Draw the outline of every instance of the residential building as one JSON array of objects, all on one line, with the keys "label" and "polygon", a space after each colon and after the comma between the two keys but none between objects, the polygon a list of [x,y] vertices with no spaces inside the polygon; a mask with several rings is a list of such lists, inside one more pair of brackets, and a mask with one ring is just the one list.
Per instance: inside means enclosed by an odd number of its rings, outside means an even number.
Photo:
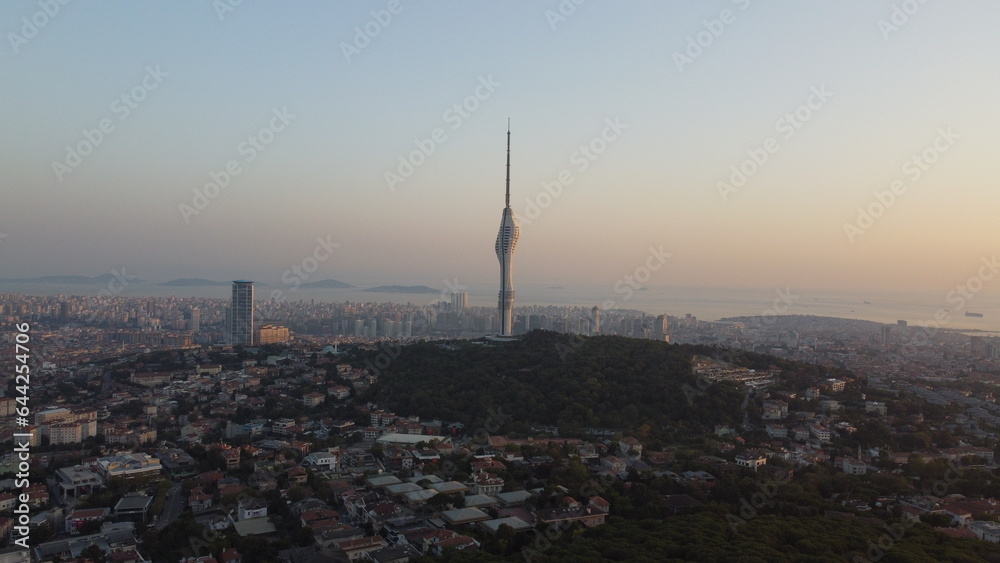
[{"label": "residential building", "polygon": [[260,499],[250,498],[243,498],[238,505],[238,518],[240,521],[267,516],[268,506],[266,502]]},{"label": "residential building", "polygon": [[[83,442],[83,430],[80,423],[76,422],[61,422],[44,427],[49,435],[50,445],[71,444]],[[96,420],[93,424],[96,430]]]},{"label": "residential building", "polygon": [[232,345],[254,346],[254,287],[252,281],[242,280],[232,281],[232,294],[229,312],[229,340]]},{"label": "residential building", "polygon": [[290,338],[289,329],[283,326],[269,325],[261,326],[257,333],[257,340],[255,344],[260,345],[280,343],[288,342]]},{"label": "residential building", "polygon": [[989,521],[974,521],[969,524],[969,528],[974,532],[977,538],[993,543],[1000,543],[1000,523]]},{"label": "residential building", "polygon": [[637,459],[641,458],[643,447],[641,443],[634,437],[624,437],[619,442],[619,451],[621,456]]},{"label": "residential building", "polygon": [[594,527],[605,523],[608,516],[606,511],[597,509],[593,506],[584,506],[574,499],[566,497],[563,507],[557,508],[538,510],[536,516],[538,522],[550,526],[567,526],[574,523],[580,523],[587,527]]},{"label": "residential building", "polygon": [[165,474],[172,479],[180,479],[197,474],[198,470],[197,463],[192,456],[183,450],[176,448],[161,450],[154,454],[158,460]]},{"label": "residential building", "polygon": [[846,382],[842,380],[833,378],[829,378],[823,381],[823,385],[828,388],[830,392],[840,392],[844,390],[846,385]]},{"label": "residential building", "polygon": [[504,485],[504,479],[487,473],[478,473],[473,478],[473,482],[471,488],[472,494],[494,496],[502,492]]},{"label": "residential building", "polygon": [[356,539],[350,539],[340,542],[336,547],[340,551],[351,561],[355,561],[366,558],[367,553],[378,551],[388,546],[388,544],[385,539],[378,535],[368,537],[364,537]]},{"label": "residential building", "polygon": [[154,498],[143,493],[130,493],[123,496],[114,507],[114,515],[116,521],[129,521],[137,523],[147,523],[151,516],[150,511]]},{"label": "residential building", "polygon": [[844,472],[850,475],[863,475],[867,473],[867,464],[855,458],[845,457],[842,461],[841,467]]},{"label": "residential building", "polygon": [[615,456],[606,456],[601,462],[603,466],[611,471],[616,474],[625,472],[627,466],[624,461],[619,458]]},{"label": "residential building", "polygon": [[885,403],[878,401],[866,401],[865,406],[865,413],[872,413],[882,415],[887,415],[887,407]]},{"label": "residential building", "polygon": [[315,392],[310,392],[303,395],[303,399],[302,399],[304,407],[315,407],[321,404],[325,401],[325,395],[321,393]]},{"label": "residential building", "polygon": [[336,471],[338,467],[339,455],[339,451],[335,452],[327,451],[320,451],[310,453],[303,458],[302,463],[305,466],[314,467],[322,471]]},{"label": "residential building", "polygon": [[80,533],[81,528],[88,522],[102,522],[110,517],[110,509],[106,507],[97,508],[70,510],[65,519],[65,532],[75,535]]},{"label": "residential building", "polygon": [[114,561],[122,563],[141,562],[146,562],[137,550],[137,543],[134,533],[134,528],[122,526],[116,526],[95,534],[51,541],[40,544],[33,549],[32,560],[41,563],[50,563],[56,561],[67,561],[78,557],[81,552],[88,547],[95,544],[101,547],[106,553],[114,556]]},{"label": "residential building", "polygon": [[162,467],[159,460],[145,453],[132,453],[99,458],[95,468],[106,484],[113,479],[131,479],[153,477],[161,473]]},{"label": "residential building", "polygon": [[60,468],[56,470],[57,485],[63,498],[77,498],[83,495],[88,495],[104,487],[100,476],[89,469],[82,466],[75,466]]},{"label": "residential building", "polygon": [[327,392],[328,394],[336,399],[341,400],[348,398],[350,396],[351,388],[346,386],[340,385],[328,387]]},{"label": "residential building", "polygon": [[821,442],[829,442],[831,439],[831,434],[829,429],[824,426],[820,424],[810,424],[808,428],[809,428],[810,434]]},{"label": "residential building", "polygon": [[788,430],[786,427],[776,424],[768,424],[766,427],[766,431],[770,439],[782,439],[787,438],[788,434]]},{"label": "residential building", "polygon": [[736,456],[735,458],[737,465],[748,468],[756,472],[758,467],[767,463],[767,459],[764,455],[745,453]]}]

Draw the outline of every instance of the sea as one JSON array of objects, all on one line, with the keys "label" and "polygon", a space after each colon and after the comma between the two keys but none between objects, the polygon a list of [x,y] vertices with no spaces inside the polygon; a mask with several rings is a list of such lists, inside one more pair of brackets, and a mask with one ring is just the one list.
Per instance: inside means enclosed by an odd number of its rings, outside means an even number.
[{"label": "sea", "polygon": [[[1000,332],[1000,296],[983,291],[962,299],[948,292],[860,291],[831,291],[788,288],[746,288],[648,286],[637,289],[627,286],[563,286],[523,283],[516,285],[515,306],[579,306],[638,310],[652,315],[667,314],[673,316],[693,315],[701,320],[710,321],[733,317],[781,314],[822,316],[855,319],[894,324],[901,320],[916,327],[936,322],[938,327],[967,331]],[[260,284],[256,285],[256,298],[265,299],[275,290],[280,289],[286,299],[322,302],[389,302],[405,304],[427,305],[449,300],[451,291],[469,292],[469,305],[475,307],[496,307],[496,285],[460,285],[441,283],[440,291],[421,293],[374,293],[359,288],[291,290],[288,286]],[[229,299],[231,291],[229,285],[186,287],[166,286],[147,281],[128,283],[117,295],[129,297],[193,297]],[[94,284],[49,284],[0,282],[0,292],[36,295],[97,295],[105,286]]]}]

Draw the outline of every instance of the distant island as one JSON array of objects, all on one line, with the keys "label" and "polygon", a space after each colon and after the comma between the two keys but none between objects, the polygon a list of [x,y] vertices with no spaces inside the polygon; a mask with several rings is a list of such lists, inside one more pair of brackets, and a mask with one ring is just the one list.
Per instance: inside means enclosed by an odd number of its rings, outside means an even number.
[{"label": "distant island", "polygon": [[[51,284],[83,285],[96,284],[105,284],[112,280],[119,280],[119,276],[110,273],[92,277],[75,275],[59,276],[46,276],[30,278],[0,278],[0,283],[28,283]],[[133,276],[124,273],[120,276],[130,283],[139,283],[144,281]]]},{"label": "distant island", "polygon": [[440,293],[440,290],[435,289],[425,286],[408,286],[390,285],[388,286],[380,286],[362,290],[366,292],[377,293],[393,293],[416,294],[435,294]]},{"label": "distant island", "polygon": [[327,279],[314,282],[305,283],[301,284],[301,288],[335,289],[346,288],[353,288],[355,286],[333,279]]},{"label": "distant island", "polygon": [[157,284],[159,286],[184,287],[215,286],[223,286],[230,285],[230,282],[223,282],[210,280],[199,278],[179,278],[170,281]]}]

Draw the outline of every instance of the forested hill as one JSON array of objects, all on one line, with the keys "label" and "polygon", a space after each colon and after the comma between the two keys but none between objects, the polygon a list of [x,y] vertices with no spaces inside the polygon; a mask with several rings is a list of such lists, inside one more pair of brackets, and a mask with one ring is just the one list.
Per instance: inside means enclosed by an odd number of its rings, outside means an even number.
[{"label": "forested hill", "polygon": [[498,343],[478,341],[423,342],[381,352],[379,380],[364,397],[399,414],[462,422],[475,427],[483,424],[492,413],[503,412],[506,427],[503,432],[535,426],[559,426],[564,433],[587,427],[637,430],[660,436],[664,429],[711,430],[715,424],[740,422],[743,393],[733,385],[717,384],[706,390],[699,389],[691,368],[692,355],[716,355],[721,350],[702,346],[672,345],[655,341],[607,336],[587,338],[535,330],[514,342]]}]

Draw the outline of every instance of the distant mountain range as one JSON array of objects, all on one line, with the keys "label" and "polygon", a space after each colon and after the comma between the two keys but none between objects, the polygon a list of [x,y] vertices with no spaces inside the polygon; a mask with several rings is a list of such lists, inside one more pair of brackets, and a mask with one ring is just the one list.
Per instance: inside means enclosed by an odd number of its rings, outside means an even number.
[{"label": "distant mountain range", "polygon": [[[110,273],[92,277],[74,275],[58,276],[46,276],[30,278],[0,278],[0,284],[7,283],[59,284],[68,285],[103,285],[113,280],[120,281],[119,276]],[[395,285],[384,285],[361,290],[372,293],[431,294],[438,294],[440,290],[422,285],[411,286]],[[218,281],[201,278],[177,278],[168,281],[155,284],[156,286],[173,287],[214,287],[229,286],[231,281]],[[356,286],[334,279],[327,279],[300,284],[299,289],[345,289],[356,288]],[[127,274],[121,274],[128,283],[139,283],[145,281]],[[274,285],[255,281],[256,286],[267,287]]]},{"label": "distant mountain range", "polygon": [[353,288],[355,286],[333,279],[328,279],[319,281],[306,283],[301,284],[300,288],[338,289],[343,288]]},{"label": "distant mountain range", "polygon": [[201,278],[179,278],[170,281],[156,284],[160,286],[185,287],[214,286],[225,286],[230,285],[231,282],[224,282],[209,280]]},{"label": "distant mountain range", "polygon": [[[160,286],[185,287],[216,286],[229,286],[231,282],[216,281],[200,278],[180,278],[158,284]],[[334,289],[349,288],[356,287],[334,279],[330,279],[306,283],[303,283],[298,287],[308,289]],[[258,286],[269,286],[269,284],[258,282],[254,284]]]},{"label": "distant mountain range", "polygon": [[427,294],[431,293],[435,294],[440,293],[440,290],[434,289],[423,285],[417,286],[408,286],[391,285],[387,286],[381,286],[365,289],[366,292],[379,293],[394,293],[417,294]]},{"label": "distant mountain range", "polygon": [[[45,276],[30,278],[0,278],[0,283],[28,283],[51,284],[82,285],[105,284],[112,280],[120,280],[119,276],[109,273],[98,276],[91,277],[74,275],[62,276]],[[127,274],[122,274],[121,277],[129,283],[140,283],[145,281]]]}]

